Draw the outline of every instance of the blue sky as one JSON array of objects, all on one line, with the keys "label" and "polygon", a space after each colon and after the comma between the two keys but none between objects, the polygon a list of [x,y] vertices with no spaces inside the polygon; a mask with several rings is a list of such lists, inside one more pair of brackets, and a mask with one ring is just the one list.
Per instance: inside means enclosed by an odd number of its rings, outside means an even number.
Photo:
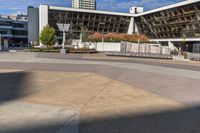
[{"label": "blue sky", "polygon": [[[45,4],[61,6],[71,7],[71,0],[0,0],[0,14],[12,14],[18,12],[16,11],[26,12],[27,6],[32,6],[37,7],[41,4]],[[97,0],[97,9],[102,10],[114,11],[123,12],[128,12],[130,7],[136,4],[136,3],[141,0]],[[143,6],[144,6],[145,10],[149,10],[158,7],[174,3],[175,2],[182,1],[180,0],[142,0],[144,1],[139,4]]]}]

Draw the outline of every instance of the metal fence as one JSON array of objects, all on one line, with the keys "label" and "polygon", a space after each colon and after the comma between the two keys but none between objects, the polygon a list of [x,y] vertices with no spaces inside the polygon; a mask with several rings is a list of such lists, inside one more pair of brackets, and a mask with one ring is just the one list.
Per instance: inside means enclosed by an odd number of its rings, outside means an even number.
[{"label": "metal fence", "polygon": [[141,44],[126,42],[121,42],[120,47],[120,52],[113,52],[108,53],[108,55],[115,56],[121,56],[134,57],[151,58],[156,58],[169,59],[173,59],[173,57],[174,56],[170,55],[171,50],[170,48],[156,45],[156,46],[152,44]]},{"label": "metal fence", "polygon": [[122,41],[121,46],[120,52],[123,53],[134,53],[149,54],[170,55],[170,53],[171,49],[167,47],[159,46],[150,45],[146,44],[139,44],[127,42],[123,42]]},{"label": "metal fence", "polygon": [[198,61],[200,61],[200,53],[189,53],[187,58],[191,60]]}]

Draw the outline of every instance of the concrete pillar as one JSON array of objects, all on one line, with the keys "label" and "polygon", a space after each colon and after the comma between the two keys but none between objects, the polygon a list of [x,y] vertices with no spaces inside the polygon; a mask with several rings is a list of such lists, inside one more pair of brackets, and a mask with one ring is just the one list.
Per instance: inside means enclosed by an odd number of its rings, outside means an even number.
[{"label": "concrete pillar", "polygon": [[[47,5],[40,5],[39,10],[39,35],[43,29],[47,24],[48,26],[48,12],[49,6]],[[40,47],[42,45],[40,42]]]},{"label": "concrete pillar", "polygon": [[139,34],[139,32],[137,26],[135,22],[134,17],[131,17],[131,18],[128,30],[127,34],[131,35],[134,34]]},{"label": "concrete pillar", "polygon": [[129,23],[128,33],[126,34],[130,34],[130,35],[134,33],[134,17],[131,17],[130,24]]},{"label": "concrete pillar", "polygon": [[168,41],[168,45],[169,47],[172,51],[177,50],[178,52],[178,50],[175,46],[171,41]]},{"label": "concrete pillar", "polygon": [[29,44],[30,42],[34,43],[36,41],[39,45],[39,10],[38,8],[28,7],[28,40]]}]

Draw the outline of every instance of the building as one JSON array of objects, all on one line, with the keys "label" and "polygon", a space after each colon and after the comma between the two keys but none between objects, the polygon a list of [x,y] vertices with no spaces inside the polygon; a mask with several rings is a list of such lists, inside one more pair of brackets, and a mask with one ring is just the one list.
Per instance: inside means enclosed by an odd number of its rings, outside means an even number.
[{"label": "building", "polygon": [[28,44],[28,17],[25,15],[13,15],[15,16],[0,15],[0,29],[1,39],[1,43],[4,47],[4,43],[8,43],[6,45],[8,44],[8,46],[24,46]]},{"label": "building", "polygon": [[184,51],[195,52],[200,52],[200,0],[189,0],[181,2],[178,3],[163,7],[152,10],[137,14],[134,16],[138,31],[140,34],[144,34],[150,38],[154,41],[158,41],[164,44],[165,43],[171,43],[178,47],[181,47]]},{"label": "building", "polygon": [[[28,11],[29,17],[29,29],[34,29],[34,31],[30,30],[29,33],[29,42],[31,42],[38,41],[39,37],[35,34],[40,33],[44,26],[48,24],[56,29],[57,35],[57,39],[61,41],[62,39],[62,31],[59,31],[57,24],[58,23],[63,23],[70,24],[70,30],[71,34],[70,34],[73,39],[79,39],[81,33],[85,33],[90,34],[96,32],[108,33],[112,32],[121,33],[127,33],[128,29],[130,29],[129,33],[132,33],[133,28],[129,28],[133,23],[130,26],[130,21],[134,22],[133,21],[133,15],[129,13],[124,13],[112,12],[93,10],[81,9],[62,7],[44,5],[40,5],[40,7],[39,8],[35,8],[29,7]],[[69,34],[66,34],[66,38],[69,38]]]},{"label": "building", "polygon": [[[90,34],[96,32],[107,33],[112,32],[116,33],[139,34],[143,34],[149,37],[153,41],[159,42],[164,45],[174,45],[183,49],[181,50],[192,52],[200,52],[200,0],[187,0],[189,1],[184,1],[163,7],[143,12],[143,7],[134,7],[130,8],[130,13],[108,12],[109,11],[92,10],[71,8],[61,7],[54,6],[42,5],[38,8],[34,8],[28,11],[35,10],[35,13],[32,12],[32,15],[36,18],[29,22],[31,28],[38,31],[30,34],[29,42],[30,41],[38,40],[38,36],[35,35],[38,33],[48,24],[56,29],[57,33],[57,38],[58,40],[62,38],[62,32],[58,31],[57,23],[65,23],[70,24],[70,32],[66,36],[66,38],[78,39],[81,33],[85,33]],[[30,21],[32,16],[28,16]],[[32,36],[37,36],[33,40]]]},{"label": "building", "polygon": [[96,0],[72,0],[72,7],[75,8],[85,9],[96,10]]}]

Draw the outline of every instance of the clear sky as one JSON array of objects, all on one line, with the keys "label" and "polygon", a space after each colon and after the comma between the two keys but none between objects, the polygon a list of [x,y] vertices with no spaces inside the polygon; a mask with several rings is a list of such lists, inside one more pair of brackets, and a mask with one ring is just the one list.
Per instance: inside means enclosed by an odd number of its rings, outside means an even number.
[{"label": "clear sky", "polygon": [[[27,6],[32,6],[37,7],[41,4],[45,4],[61,6],[71,7],[71,0],[0,0],[0,14],[8,14],[6,15],[12,14],[18,12],[16,11],[26,12]],[[130,7],[134,5],[139,1],[141,0],[97,0],[97,9],[102,10],[112,11],[123,12],[128,12]],[[181,1],[182,0],[142,0],[144,1],[140,3],[140,6],[144,6],[145,10],[149,10],[155,8],[166,5]]]}]

